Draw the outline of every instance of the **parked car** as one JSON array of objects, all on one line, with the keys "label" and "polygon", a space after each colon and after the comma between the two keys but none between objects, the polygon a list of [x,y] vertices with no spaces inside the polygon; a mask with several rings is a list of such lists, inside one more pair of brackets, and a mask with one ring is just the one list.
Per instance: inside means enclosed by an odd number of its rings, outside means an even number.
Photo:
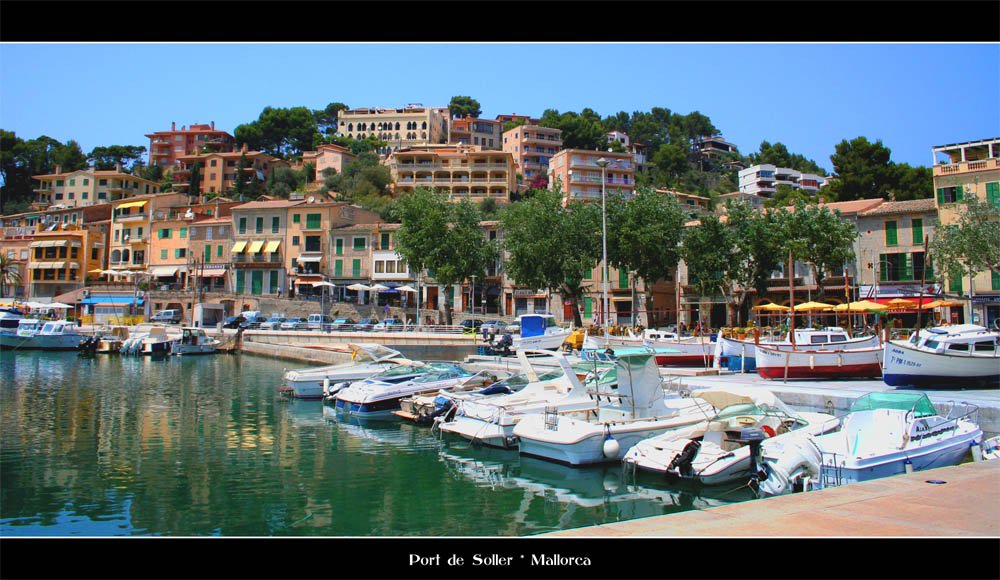
[{"label": "parked car", "polygon": [[286,322],[287,318],[282,316],[273,316],[259,326],[261,330],[279,330],[282,323]]},{"label": "parked car", "polygon": [[466,319],[460,323],[460,326],[466,329],[478,330],[484,323],[481,319]]},{"label": "parked car", "polygon": [[333,322],[333,318],[328,315],[320,314],[309,314],[307,321],[307,326],[309,330],[320,330],[318,331],[328,330],[331,326]]},{"label": "parked car", "polygon": [[253,330],[261,328],[263,323],[267,322],[268,318],[260,314],[255,314],[253,315],[244,315],[245,321],[239,326],[244,330]]},{"label": "parked car", "polygon": [[507,323],[501,320],[493,320],[483,323],[479,329],[480,333],[485,332],[492,334],[499,335],[507,325]]},{"label": "parked car", "polygon": [[375,325],[374,324],[373,331],[395,331],[402,330],[405,326],[402,320],[398,318],[387,318]]},{"label": "parked car", "polygon": [[306,319],[301,317],[292,317],[285,320],[280,326],[280,330],[308,330],[308,324]]},{"label": "parked car", "polygon": [[151,322],[170,323],[180,323],[182,318],[181,311],[177,309],[170,309],[166,310],[163,310],[151,316],[150,320]]},{"label": "parked car", "polygon": [[518,322],[514,322],[507,325],[503,329],[503,334],[519,335],[521,330],[520,324]]},{"label": "parked car", "polygon": [[331,326],[332,330],[353,330],[357,322],[350,318],[338,318],[333,321]]},{"label": "parked car", "polygon": [[375,325],[379,322],[377,318],[364,318],[354,325],[353,330],[360,331],[371,331]]},{"label": "parked car", "polygon": [[237,316],[227,317],[223,323],[223,328],[228,329],[237,329],[241,327],[246,321],[245,317],[241,315]]}]

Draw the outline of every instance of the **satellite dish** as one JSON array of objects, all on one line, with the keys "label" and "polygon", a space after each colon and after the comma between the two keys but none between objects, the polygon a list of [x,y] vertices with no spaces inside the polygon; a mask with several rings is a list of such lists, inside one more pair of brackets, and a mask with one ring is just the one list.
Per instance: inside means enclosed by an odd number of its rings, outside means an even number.
[{"label": "satellite dish", "polygon": [[314,203],[315,202],[315,198],[314,196],[310,196],[308,199],[309,204],[310,203]]}]

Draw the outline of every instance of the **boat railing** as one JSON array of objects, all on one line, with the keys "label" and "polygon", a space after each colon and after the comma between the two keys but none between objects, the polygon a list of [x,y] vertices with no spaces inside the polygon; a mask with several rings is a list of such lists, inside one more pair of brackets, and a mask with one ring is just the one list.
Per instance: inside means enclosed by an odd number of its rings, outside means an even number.
[{"label": "boat railing", "polygon": [[[967,420],[973,423],[978,423],[978,418],[979,406],[975,404],[964,401],[957,403],[954,401],[949,401],[950,407],[948,413],[945,417],[946,422],[954,422],[956,428],[959,420]],[[957,413],[953,418],[952,413]],[[958,408],[961,404],[961,409]]]},{"label": "boat railing", "polygon": [[[840,459],[841,455],[835,452],[825,451],[816,446],[821,455],[820,476],[820,488],[837,487],[843,485],[843,473],[842,471],[843,463]],[[809,441],[816,445],[810,437]]]}]

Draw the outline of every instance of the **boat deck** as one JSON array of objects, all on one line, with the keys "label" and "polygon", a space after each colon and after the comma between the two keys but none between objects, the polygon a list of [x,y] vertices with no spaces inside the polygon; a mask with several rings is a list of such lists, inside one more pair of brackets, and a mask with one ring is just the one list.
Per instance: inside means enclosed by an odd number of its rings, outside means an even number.
[{"label": "boat deck", "polygon": [[[749,529],[757,537],[995,537],[1000,535],[1000,502],[995,501],[1000,485],[1000,461],[994,460],[928,470],[816,491],[786,495],[692,511],[549,533],[544,537],[746,537]],[[941,484],[928,483],[929,479],[946,482]]]}]

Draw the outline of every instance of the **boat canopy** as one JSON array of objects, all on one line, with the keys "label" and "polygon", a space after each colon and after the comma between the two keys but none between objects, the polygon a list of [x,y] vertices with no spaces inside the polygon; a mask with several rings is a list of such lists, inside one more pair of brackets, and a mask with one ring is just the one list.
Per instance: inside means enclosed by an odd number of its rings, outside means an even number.
[{"label": "boat canopy", "polygon": [[735,387],[726,387],[724,388],[711,388],[693,392],[691,396],[700,398],[720,410],[733,405],[753,405],[763,410],[774,409],[790,416],[798,415],[789,408],[771,392],[767,390]]},{"label": "boat canopy", "polygon": [[925,393],[892,392],[868,393],[860,397],[853,402],[850,408],[850,413],[878,409],[914,410],[914,417],[923,417],[937,415],[937,411]]},{"label": "boat canopy", "polygon": [[545,322],[545,318],[541,316],[528,316],[526,315],[521,317],[521,336],[525,338],[544,335],[546,325]]},{"label": "boat canopy", "polygon": [[359,357],[370,359],[374,362],[379,362],[397,357],[403,358],[400,352],[376,343],[350,343],[349,346],[352,352],[352,361]]}]

